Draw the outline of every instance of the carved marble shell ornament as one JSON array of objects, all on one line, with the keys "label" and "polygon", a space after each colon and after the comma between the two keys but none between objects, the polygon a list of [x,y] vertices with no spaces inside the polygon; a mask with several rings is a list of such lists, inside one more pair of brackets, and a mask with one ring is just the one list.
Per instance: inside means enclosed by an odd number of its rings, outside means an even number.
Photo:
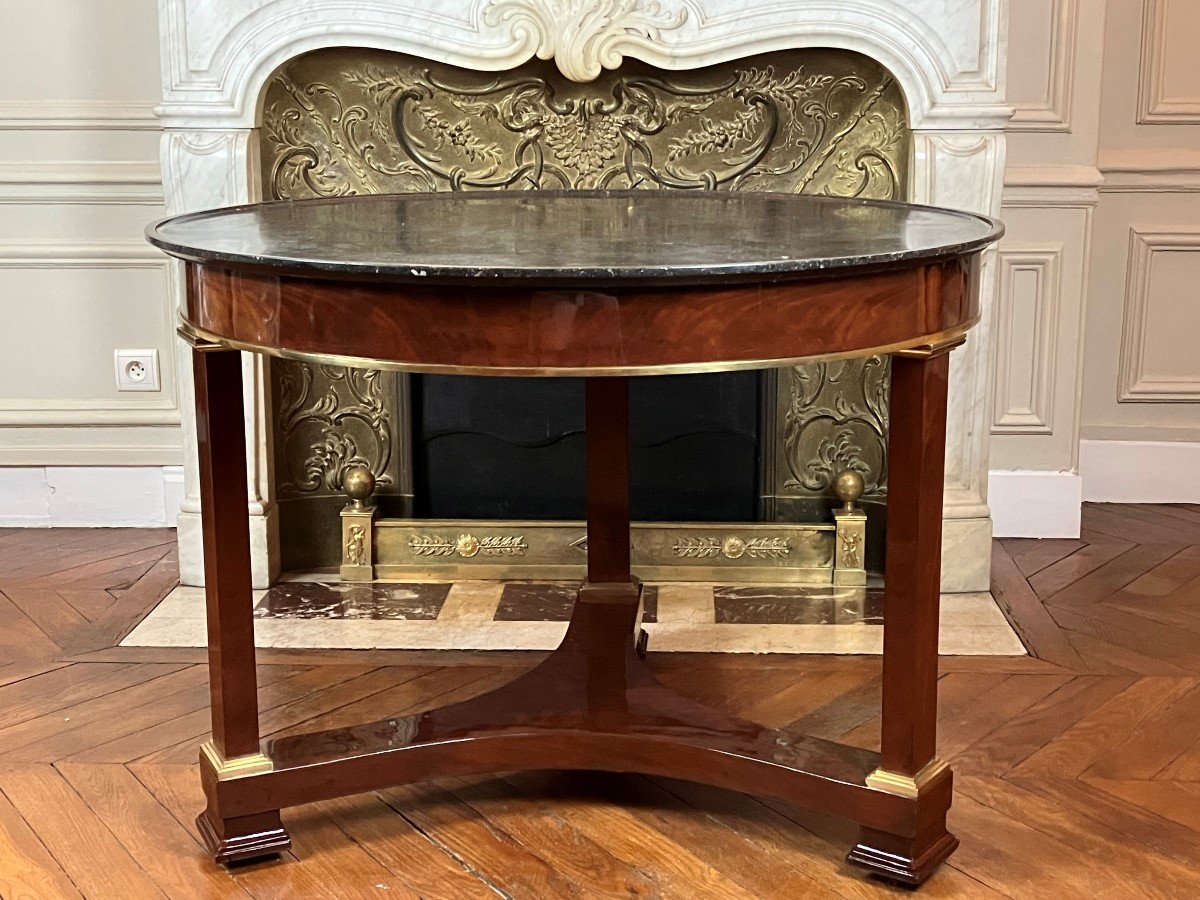
[{"label": "carved marble shell ornament", "polygon": [[670,43],[672,32],[682,27],[689,17],[689,8],[679,2],[665,7],[656,0],[493,0],[483,14],[485,23],[492,27],[503,26],[525,48],[531,48],[539,59],[554,61],[564,76],[573,81],[584,82],[597,78],[603,68],[614,69],[620,65],[626,52],[637,48],[654,49]]}]

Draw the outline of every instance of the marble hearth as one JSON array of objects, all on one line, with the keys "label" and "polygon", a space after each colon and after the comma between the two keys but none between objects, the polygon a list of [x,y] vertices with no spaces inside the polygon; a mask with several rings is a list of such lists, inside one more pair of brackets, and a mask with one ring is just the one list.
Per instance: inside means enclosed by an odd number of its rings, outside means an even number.
[{"label": "marble hearth", "polygon": [[[335,576],[307,575],[286,576],[267,591],[256,592],[255,643],[262,648],[390,650],[552,650],[561,643],[578,588],[578,583],[526,582],[474,582],[342,584]],[[840,588],[831,586],[672,584],[646,585],[644,622],[649,652],[881,654],[882,647],[882,592],[877,588]],[[939,649],[944,656],[1024,656],[1026,649],[989,593],[961,593],[943,596]],[[206,642],[203,589],[184,586],[171,593],[121,642],[124,647],[202,647]]]}]

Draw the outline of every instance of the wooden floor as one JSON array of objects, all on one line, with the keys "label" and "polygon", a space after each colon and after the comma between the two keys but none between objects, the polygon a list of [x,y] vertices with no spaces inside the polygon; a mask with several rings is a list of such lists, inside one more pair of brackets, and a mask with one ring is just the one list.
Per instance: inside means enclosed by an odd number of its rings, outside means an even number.
[{"label": "wooden floor", "polygon": [[[194,762],[207,728],[206,674],[200,651],[116,649],[121,636],[175,584],[176,572],[170,531],[0,531],[0,896],[5,898],[392,897],[871,897],[899,891],[865,879],[841,861],[854,836],[851,827],[783,806],[689,784],[634,776],[535,774],[392,790],[286,811],[295,851],[281,860],[225,871],[203,856],[192,822],[201,802]],[[1200,889],[1200,507],[1091,506],[1080,541],[1007,540],[995,544],[995,591],[1035,658],[945,658],[941,683],[941,749],[958,773],[951,823],[963,846],[922,891],[927,897],[1197,897]],[[477,693],[511,678],[539,655],[267,651],[259,668],[265,734],[279,734],[410,712]],[[878,737],[879,667],[877,658],[691,656],[655,659],[662,680],[700,699],[770,725],[798,724],[812,733],[868,746]]]}]

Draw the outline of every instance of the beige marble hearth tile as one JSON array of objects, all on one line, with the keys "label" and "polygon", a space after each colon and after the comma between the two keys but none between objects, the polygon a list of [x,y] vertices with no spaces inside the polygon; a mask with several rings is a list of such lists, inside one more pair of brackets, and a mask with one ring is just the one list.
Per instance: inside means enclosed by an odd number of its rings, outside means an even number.
[{"label": "beige marble hearth tile", "polygon": [[[550,650],[561,642],[567,624],[560,622],[493,621],[504,587],[498,582],[461,582],[452,586],[438,621],[322,619],[257,619],[255,625],[258,647],[318,648],[505,649]],[[652,651],[878,654],[882,646],[882,627],[867,625],[791,625],[715,624],[713,620],[713,587],[708,584],[658,584],[660,622],[647,624]],[[1024,655],[1024,649],[989,593],[943,595],[940,651],[947,655]],[[200,647],[206,644],[203,588],[178,587],[121,643],[125,646]]]},{"label": "beige marble hearth tile", "polygon": [[[206,608],[205,589],[202,587],[178,585],[157,605],[144,621],[160,618],[205,620],[206,616]],[[252,603],[257,604],[265,594],[265,590],[252,591]]]},{"label": "beige marble hearth tile", "polygon": [[647,624],[650,652],[800,653],[859,654],[878,654],[882,648],[882,628],[863,624],[841,625],[773,625],[753,624],[689,625]]},{"label": "beige marble hearth tile", "polygon": [[1026,656],[1027,652],[1019,639],[1011,628],[963,626],[952,626],[943,624],[939,634],[939,654],[949,656],[959,655],[1018,656]]},{"label": "beige marble hearth tile", "polygon": [[715,618],[713,584],[689,583],[677,583],[675,584],[660,584],[657,588],[657,621],[661,624],[675,624],[713,625]]},{"label": "beige marble hearth tile", "polygon": [[549,650],[558,646],[565,631],[565,622],[492,622],[449,626],[431,621],[363,620],[307,620],[263,619],[256,622],[256,645],[266,648],[376,649]]},{"label": "beige marble hearth tile", "polygon": [[437,621],[439,625],[451,625],[461,623],[492,622],[502,596],[504,587],[503,583],[492,581],[462,581],[452,585],[440,611]]},{"label": "beige marble hearth tile", "polygon": [[206,624],[204,618],[175,618],[164,616],[152,616],[146,618],[121,642],[121,646],[168,647],[203,647],[207,645]]},{"label": "beige marble hearth tile", "polygon": [[944,655],[991,655],[1024,656],[1027,652],[990,593],[943,594],[941,598],[941,616],[939,638],[939,652]]},{"label": "beige marble hearth tile", "polygon": [[151,616],[155,617],[176,618],[196,618],[203,619],[205,615],[205,595],[204,588],[199,587],[179,585],[170,592],[152,611]]},{"label": "beige marble hearth tile", "polygon": [[946,594],[941,595],[941,623],[943,630],[948,626],[1011,629],[1006,619],[989,592],[982,593]]}]

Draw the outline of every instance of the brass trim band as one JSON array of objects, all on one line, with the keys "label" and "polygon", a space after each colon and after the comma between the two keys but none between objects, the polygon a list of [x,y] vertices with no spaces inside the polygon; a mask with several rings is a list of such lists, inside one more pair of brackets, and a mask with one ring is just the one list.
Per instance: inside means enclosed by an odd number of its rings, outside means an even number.
[{"label": "brass trim band", "polygon": [[927,359],[949,352],[965,343],[967,337],[964,335],[952,336],[940,341],[933,341],[928,344],[897,352],[892,355],[906,358]]},{"label": "brass trim band", "polygon": [[176,328],[176,334],[197,352],[211,352],[217,350],[227,350],[231,348],[223,344],[204,337],[190,327],[181,316],[181,320],[185,323]]},{"label": "brass trim band", "polygon": [[635,366],[583,367],[502,367],[443,364],[419,364],[319,352],[302,351],[268,346],[219,336],[181,317],[180,335],[195,346],[197,340],[220,345],[231,349],[262,354],[311,364],[437,375],[463,375],[525,377],[590,377],[675,375],[780,368],[875,356],[899,355],[912,358],[927,358],[945,352],[965,342],[967,333],[981,318],[977,316],[951,329],[891,344],[825,354],[777,359],[741,360]]},{"label": "brass trim band", "polygon": [[892,772],[879,767],[866,776],[866,785],[871,788],[897,796],[913,799],[917,799],[922,789],[948,769],[948,764],[936,757],[913,776]]},{"label": "brass trim band", "polygon": [[211,740],[201,744],[201,756],[210,766],[220,781],[232,780],[238,778],[273,771],[273,761],[263,753],[251,754],[224,759]]}]

